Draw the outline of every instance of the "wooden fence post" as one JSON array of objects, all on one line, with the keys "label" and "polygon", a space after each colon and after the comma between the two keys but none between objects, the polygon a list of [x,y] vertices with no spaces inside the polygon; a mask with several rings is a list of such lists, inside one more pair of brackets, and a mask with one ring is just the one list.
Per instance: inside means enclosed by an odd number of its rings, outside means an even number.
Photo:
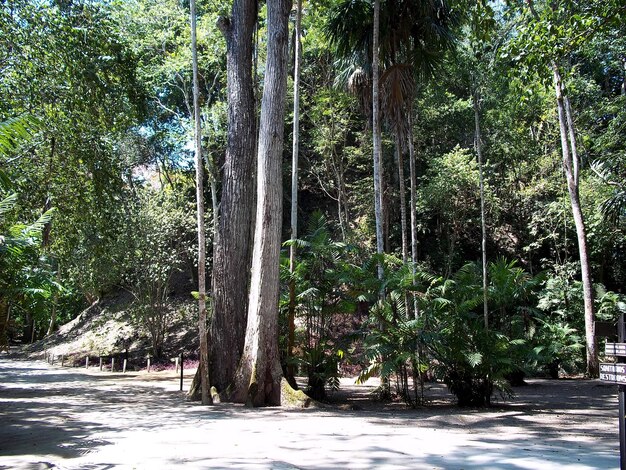
[{"label": "wooden fence post", "polygon": [[180,391],[184,390],[183,389],[183,375],[184,363],[184,359],[183,352],[181,352],[180,357]]}]

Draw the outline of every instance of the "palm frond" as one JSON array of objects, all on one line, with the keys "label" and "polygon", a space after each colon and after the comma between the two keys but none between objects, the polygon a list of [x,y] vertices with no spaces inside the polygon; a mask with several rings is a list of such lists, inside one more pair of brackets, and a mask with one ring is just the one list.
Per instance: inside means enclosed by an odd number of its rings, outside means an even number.
[{"label": "palm frond", "polygon": [[2,220],[3,216],[8,212],[14,208],[17,202],[17,193],[12,193],[0,201],[0,220]]},{"label": "palm frond", "polygon": [[19,117],[10,118],[0,123],[0,155],[7,155],[17,149],[19,145],[28,140],[31,136],[38,128],[40,123],[35,117],[27,115],[17,116]]}]

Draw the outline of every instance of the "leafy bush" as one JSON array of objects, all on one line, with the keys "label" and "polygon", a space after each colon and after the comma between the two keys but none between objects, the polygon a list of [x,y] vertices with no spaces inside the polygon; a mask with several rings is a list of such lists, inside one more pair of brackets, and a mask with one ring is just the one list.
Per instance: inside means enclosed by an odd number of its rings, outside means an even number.
[{"label": "leafy bush", "polygon": [[[308,377],[307,392],[313,399],[326,400],[326,386],[336,389],[339,385],[339,362],[343,357],[343,349],[332,337],[334,316],[354,311],[354,303],[348,299],[346,286],[351,278],[351,267],[346,260],[350,248],[344,243],[333,241],[324,216],[320,212],[312,214],[305,235],[295,242],[298,252],[294,273],[289,273],[287,259],[282,263],[282,277],[284,282],[294,281],[296,293],[295,313],[299,327],[297,332],[298,354],[294,359],[295,363]],[[288,296],[284,288],[281,303],[281,310],[285,318],[289,302]]]},{"label": "leafy bush", "polygon": [[140,195],[133,239],[134,250],[131,254],[132,264],[126,280],[128,290],[133,294],[135,301],[131,310],[136,320],[148,330],[152,341],[152,352],[157,359],[162,356],[166,332],[173,321],[174,312],[169,303],[168,297],[172,288],[172,279],[175,273],[189,265],[194,256],[195,242],[195,221],[192,207],[185,204],[184,200],[172,192],[165,191],[155,192],[145,189]]},{"label": "leafy bush", "polygon": [[424,313],[426,317],[427,331],[425,339],[425,346],[434,359],[436,375],[441,378],[456,397],[460,406],[484,406],[490,404],[493,392],[497,391],[506,397],[512,393],[506,377],[514,368],[512,350],[523,342],[519,340],[513,341],[505,335],[492,329],[486,329],[481,315],[476,312],[481,310],[483,298],[481,286],[471,274],[472,266],[468,265],[455,274],[453,278],[442,282],[432,290],[431,297],[424,302]]},{"label": "leafy bush", "polygon": [[[585,365],[584,321],[583,313],[584,305],[582,282],[571,279],[573,275],[565,270],[554,274],[547,279],[538,297],[538,308],[541,313],[538,317],[539,328],[533,340],[535,357],[533,362],[537,368],[545,370],[551,378],[558,378],[560,370],[570,373],[578,373],[584,371]],[[602,284],[594,284],[596,319],[606,321],[616,321],[621,312],[626,311],[626,304],[624,296],[611,291],[607,291]]]},{"label": "leafy bush", "polygon": [[[397,376],[400,394],[407,403],[415,404],[419,402],[418,386],[421,374],[427,367],[431,367],[436,377],[441,379],[456,396],[460,406],[489,406],[494,391],[508,397],[512,392],[508,380],[511,373],[522,370],[532,351],[528,340],[535,314],[532,306],[540,279],[531,277],[512,262],[501,260],[489,265],[492,280],[489,287],[489,311],[491,327],[485,328],[482,309],[483,301],[481,271],[473,264],[466,265],[447,281],[387,256],[384,258],[385,294],[373,307],[366,343],[370,367],[360,375],[363,380],[377,372],[383,377]],[[408,377],[412,373],[415,390],[412,397],[408,389]],[[414,299],[417,304],[417,311],[413,311]]]}]

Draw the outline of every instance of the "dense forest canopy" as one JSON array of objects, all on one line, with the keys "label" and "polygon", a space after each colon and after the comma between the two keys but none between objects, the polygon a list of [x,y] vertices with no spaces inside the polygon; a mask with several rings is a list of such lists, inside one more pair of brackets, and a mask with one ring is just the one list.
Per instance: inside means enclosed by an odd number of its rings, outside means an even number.
[{"label": "dense forest canopy", "polygon": [[[238,351],[224,375],[210,367],[222,390],[231,385],[244,345],[254,236],[254,201],[259,197],[280,197],[277,231],[283,243],[280,265],[280,299],[273,312],[279,327],[278,349],[284,372],[297,368],[309,378],[309,392],[322,399],[325,385],[336,383],[340,364],[360,363],[363,376],[374,373],[398,377],[398,391],[409,403],[419,401],[419,392],[408,391],[409,378],[436,374],[465,402],[483,402],[517,372],[596,372],[598,351],[591,328],[594,319],[614,322],[626,307],[626,8],[622,1],[315,0],[302,2],[301,37],[294,37],[295,4],[291,12],[288,34],[279,27],[290,6],[286,2],[237,0],[231,4],[197,1],[199,90],[202,130],[203,173],[214,186],[204,188],[208,282],[216,301],[210,333],[214,343]],[[124,288],[134,294],[136,314],[152,322],[166,309],[173,284],[188,278],[189,292],[198,290],[191,50],[188,1],[176,0],[2,0],[0,4],[0,308],[3,339],[31,341],[49,334],[100,297]],[[292,140],[298,134],[297,239],[290,241]],[[284,184],[276,196],[255,192],[270,176],[260,178],[256,161],[263,156]],[[298,84],[298,125],[293,129],[295,80]],[[288,345],[291,311],[295,316],[295,336]],[[288,246],[296,246],[295,263],[289,269]],[[284,92],[281,80],[286,80],[286,104],[272,102]],[[226,324],[230,310],[238,312],[236,326]],[[163,345],[158,334],[153,345],[158,356]],[[302,44],[294,75],[296,41]],[[228,278],[231,264],[243,278]],[[247,200],[240,208],[236,194]]]}]

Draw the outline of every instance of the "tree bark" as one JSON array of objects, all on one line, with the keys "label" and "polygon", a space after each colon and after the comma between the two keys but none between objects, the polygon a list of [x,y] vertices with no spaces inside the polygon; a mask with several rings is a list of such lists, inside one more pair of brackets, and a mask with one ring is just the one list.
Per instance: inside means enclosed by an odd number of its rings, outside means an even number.
[{"label": "tree bark", "polygon": [[256,216],[248,316],[244,350],[235,379],[234,401],[243,402],[250,406],[279,405],[281,398],[281,384],[282,372],[279,359],[278,342],[279,260],[281,240],[282,208],[282,175],[281,171],[287,73],[288,19],[291,7],[291,0],[269,0],[267,4],[267,62],[261,110],[258,155],[257,209]]},{"label": "tree bark", "polygon": [[[375,0],[374,5],[373,40],[372,63],[372,122],[373,144],[374,198],[377,254],[382,255],[384,251],[383,221],[382,206],[383,208],[382,181],[382,153],[381,134],[380,115],[379,84],[379,52],[380,18],[380,0]],[[382,281],[383,275],[383,268],[382,263],[378,263],[378,276]]]},{"label": "tree bark", "polygon": [[[289,265],[290,273],[292,277],[295,269],[296,248],[295,241],[298,235],[298,220],[297,216],[298,198],[298,177],[299,143],[299,128],[300,78],[301,44],[300,36],[301,30],[302,0],[297,0],[295,25],[294,66],[294,75],[293,132],[292,162],[291,199],[291,232],[290,261]],[[293,356],[295,344],[295,312],[296,302],[295,281],[290,278],[289,290],[288,333],[288,349],[287,354],[289,363],[287,368],[288,378],[291,386],[295,388],[296,383],[294,377]]]},{"label": "tree bark", "polygon": [[252,74],[253,38],[257,12],[257,0],[235,0],[232,8],[231,19],[220,18],[218,26],[226,37],[227,51],[228,131],[228,141],[222,179],[222,190],[213,264],[212,288],[213,300],[213,313],[210,326],[211,348],[210,372],[213,385],[222,393],[232,384],[244,344],[251,256],[251,228],[253,216],[255,156],[256,152],[256,123],[254,94]]},{"label": "tree bark", "polygon": [[197,220],[198,242],[198,288],[199,316],[200,360],[199,368],[200,372],[201,398],[203,405],[213,404],[209,393],[208,348],[206,329],[207,314],[206,309],[206,243],[204,217],[205,213],[204,205],[203,164],[201,146],[201,128],[199,96],[196,26],[196,13],[195,0],[190,0],[191,41],[193,72],[193,99],[196,178]]},{"label": "tree bark", "polygon": [[586,231],[584,220],[580,203],[579,190],[579,167],[575,136],[569,100],[564,94],[561,75],[557,64],[552,64],[562,148],[563,163],[577,236],[584,297],[584,308],[586,345],[587,373],[590,377],[597,377],[599,373],[598,353],[595,335],[595,316],[593,298],[593,290],[588,253]]}]

